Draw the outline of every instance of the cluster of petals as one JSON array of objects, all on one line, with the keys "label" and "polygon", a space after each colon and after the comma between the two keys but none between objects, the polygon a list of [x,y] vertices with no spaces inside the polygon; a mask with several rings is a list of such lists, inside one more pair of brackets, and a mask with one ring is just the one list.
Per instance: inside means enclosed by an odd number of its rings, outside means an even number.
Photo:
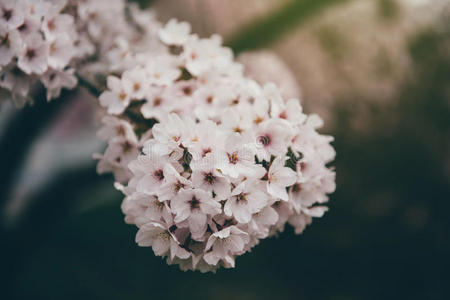
[{"label": "cluster of petals", "polygon": [[7,92],[19,107],[30,101],[29,92],[35,83],[40,82],[46,87],[48,100],[59,96],[62,88],[70,89],[76,87],[77,81],[74,72],[74,62],[93,52],[92,46],[83,40],[77,29],[76,15],[71,8],[77,5],[66,0],[51,1],[47,0],[19,0],[15,1],[7,0],[0,0],[0,89]]},{"label": "cluster of petals", "polygon": [[[98,98],[106,113],[98,136],[109,143],[106,152],[97,155],[99,172],[113,172],[117,182],[115,186],[125,194],[122,206],[126,222],[138,226],[136,241],[140,246],[151,247],[156,255],[166,257],[169,264],[177,264],[184,270],[214,271],[219,267],[234,267],[236,257],[245,253],[264,239],[284,230],[287,223],[293,226],[296,233],[301,233],[314,217],[321,217],[327,209],[323,204],[328,201],[327,195],[335,190],[335,172],[326,165],[334,159],[335,153],[331,145],[332,137],[319,134],[316,130],[322,126],[322,120],[316,115],[304,115],[299,99],[284,99],[279,89],[271,83],[262,86],[243,75],[243,66],[235,61],[231,50],[222,46],[220,37],[201,38],[191,33],[189,23],[170,20],[164,27],[152,18],[146,18],[142,12],[135,10],[132,14],[142,38],[132,43],[125,38],[107,51],[105,57],[122,57],[120,61],[107,78],[107,88]],[[123,49],[118,52],[118,44]]]},{"label": "cluster of petals", "polygon": [[[138,22],[144,27],[157,28],[153,15],[150,11],[143,12],[134,5],[127,6],[125,0],[0,0],[0,92],[13,100],[19,108],[28,102],[32,103],[31,93],[38,82],[46,88],[48,100],[58,97],[62,89],[72,89],[78,84],[77,76],[81,76],[87,81],[95,85],[98,78],[104,78],[108,72],[122,70],[129,67],[127,63],[127,45],[136,44],[138,39],[144,36],[136,28],[134,23]],[[132,22],[126,19],[128,10],[133,18]]]}]

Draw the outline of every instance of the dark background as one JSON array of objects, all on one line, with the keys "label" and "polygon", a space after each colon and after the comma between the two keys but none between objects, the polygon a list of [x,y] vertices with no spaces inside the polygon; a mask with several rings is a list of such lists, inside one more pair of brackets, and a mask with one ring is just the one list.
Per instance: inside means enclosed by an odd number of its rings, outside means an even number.
[{"label": "dark background", "polygon": [[[139,248],[133,240],[137,229],[124,223],[120,207],[122,196],[112,189],[112,177],[96,175],[94,162],[60,171],[33,193],[16,222],[2,227],[0,255],[1,283],[0,298],[5,299],[450,299],[450,229],[450,67],[448,25],[444,19],[440,30],[426,29],[411,37],[405,52],[411,59],[411,75],[399,85],[396,101],[387,106],[376,103],[377,94],[345,96],[347,101],[336,101],[333,106],[334,126],[323,131],[335,135],[337,190],[330,198],[329,211],[323,218],[318,219],[298,237],[289,227],[279,237],[264,240],[250,253],[236,259],[236,269],[221,269],[216,274],[180,271],[177,266],[169,266],[148,248]],[[75,100],[63,95],[62,99],[16,112],[0,133],[1,205],[4,210],[8,200],[12,202],[10,187],[20,168],[24,167],[23,159],[28,156],[32,142],[48,129],[52,118],[68,103]],[[278,22],[254,24],[246,31],[227,43],[238,51],[267,45],[273,41],[271,34],[260,34],[264,29],[281,30],[290,24],[278,18]],[[364,109],[364,125],[355,126],[351,121],[361,116],[361,105]],[[304,15],[290,12],[285,16],[290,20],[302,19]],[[304,12],[303,4],[313,1],[297,1]],[[317,1],[317,5],[329,5],[324,1]]]}]

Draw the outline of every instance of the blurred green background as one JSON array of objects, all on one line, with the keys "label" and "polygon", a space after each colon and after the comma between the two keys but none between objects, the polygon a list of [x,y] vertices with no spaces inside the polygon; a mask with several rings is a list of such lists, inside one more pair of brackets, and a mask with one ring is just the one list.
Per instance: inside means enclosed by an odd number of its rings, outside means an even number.
[{"label": "blurred green background", "polygon": [[219,32],[224,35],[225,43],[238,53],[249,50],[270,49],[288,64],[301,87],[307,113],[318,111],[328,123],[323,132],[335,136],[337,183],[337,191],[331,196],[328,213],[297,237],[289,227],[279,237],[265,240],[251,252],[237,259],[235,269],[219,270],[216,275],[181,271],[175,266],[168,266],[148,248],[140,248],[133,241],[137,229],[124,223],[120,208],[121,194],[112,188],[113,177],[96,175],[91,153],[105,148],[95,140],[95,114],[87,113],[95,108],[95,101],[80,90],[74,97],[67,94],[49,104],[39,102],[33,107],[18,111],[8,107],[2,108],[0,126],[1,259],[2,281],[1,299],[450,299],[450,35],[449,1],[405,0],[281,0],[223,1],[201,0],[160,0],[140,3],[153,6],[163,21],[173,16],[192,22],[193,30],[203,35]]}]

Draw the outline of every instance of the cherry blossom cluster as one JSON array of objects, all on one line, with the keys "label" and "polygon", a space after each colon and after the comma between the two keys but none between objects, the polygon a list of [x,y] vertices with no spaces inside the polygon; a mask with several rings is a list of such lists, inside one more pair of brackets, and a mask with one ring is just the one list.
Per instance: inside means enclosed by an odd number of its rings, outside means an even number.
[{"label": "cherry blossom cluster", "polygon": [[[133,17],[133,22],[152,28],[158,28],[151,22],[154,18],[150,12],[144,13],[138,9],[136,5],[127,7],[125,0],[21,0],[15,1],[7,0],[0,0],[0,91],[7,94],[19,108],[27,102],[32,102],[30,92],[39,81],[46,88],[48,100],[59,96],[62,88],[73,89],[77,84],[77,75],[81,75],[87,80],[95,84],[97,78],[103,78],[112,70],[118,70],[121,63],[126,61],[126,45],[133,44],[141,35],[136,29],[134,24],[127,20],[126,15],[127,9]],[[125,62],[124,67],[129,67]]]},{"label": "cherry blossom cluster", "polygon": [[169,264],[177,264],[184,270],[215,271],[219,266],[234,267],[236,257],[247,252],[261,240],[282,231],[287,223],[293,226],[296,233],[301,233],[314,217],[321,217],[327,208],[321,204],[328,201],[327,194],[335,190],[335,172],[326,165],[334,159],[335,153],[330,144],[332,137],[321,135],[316,130],[322,126],[322,120],[316,115],[305,115],[298,99],[284,99],[279,89],[273,84],[261,85],[243,75],[243,66],[234,61],[231,50],[222,46],[220,37],[200,38],[190,32],[190,24],[171,20],[165,26],[145,27],[139,26],[144,38],[133,44],[124,42],[122,51],[111,50],[111,56],[120,55],[123,59],[107,78],[107,89],[100,95],[99,100],[106,113],[98,136],[109,143],[105,153],[97,155],[99,172],[113,172],[117,181],[116,186],[126,195],[122,205],[126,223],[135,224],[139,229],[135,241],[141,246],[151,246],[156,255],[166,257]]},{"label": "cherry blossom cluster", "polygon": [[47,88],[47,99],[58,97],[62,88],[72,88],[78,83],[74,73],[74,69],[71,64],[74,60],[82,57],[92,50],[83,46],[76,28],[74,16],[66,12],[68,5],[67,1],[54,1],[44,0],[40,1],[28,0],[20,0],[14,1],[0,0],[0,87],[8,91],[17,105],[22,106],[28,99],[29,90],[35,82],[39,81]]}]

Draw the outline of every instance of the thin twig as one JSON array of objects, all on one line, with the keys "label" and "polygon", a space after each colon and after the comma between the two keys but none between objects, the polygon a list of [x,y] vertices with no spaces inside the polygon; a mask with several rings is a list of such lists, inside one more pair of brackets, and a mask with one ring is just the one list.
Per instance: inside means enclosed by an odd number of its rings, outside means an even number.
[{"label": "thin twig", "polygon": [[78,78],[79,85],[86,89],[93,95],[96,97],[99,97],[102,92],[101,91],[98,87],[87,80],[80,75],[78,74],[76,74],[77,80]]}]

